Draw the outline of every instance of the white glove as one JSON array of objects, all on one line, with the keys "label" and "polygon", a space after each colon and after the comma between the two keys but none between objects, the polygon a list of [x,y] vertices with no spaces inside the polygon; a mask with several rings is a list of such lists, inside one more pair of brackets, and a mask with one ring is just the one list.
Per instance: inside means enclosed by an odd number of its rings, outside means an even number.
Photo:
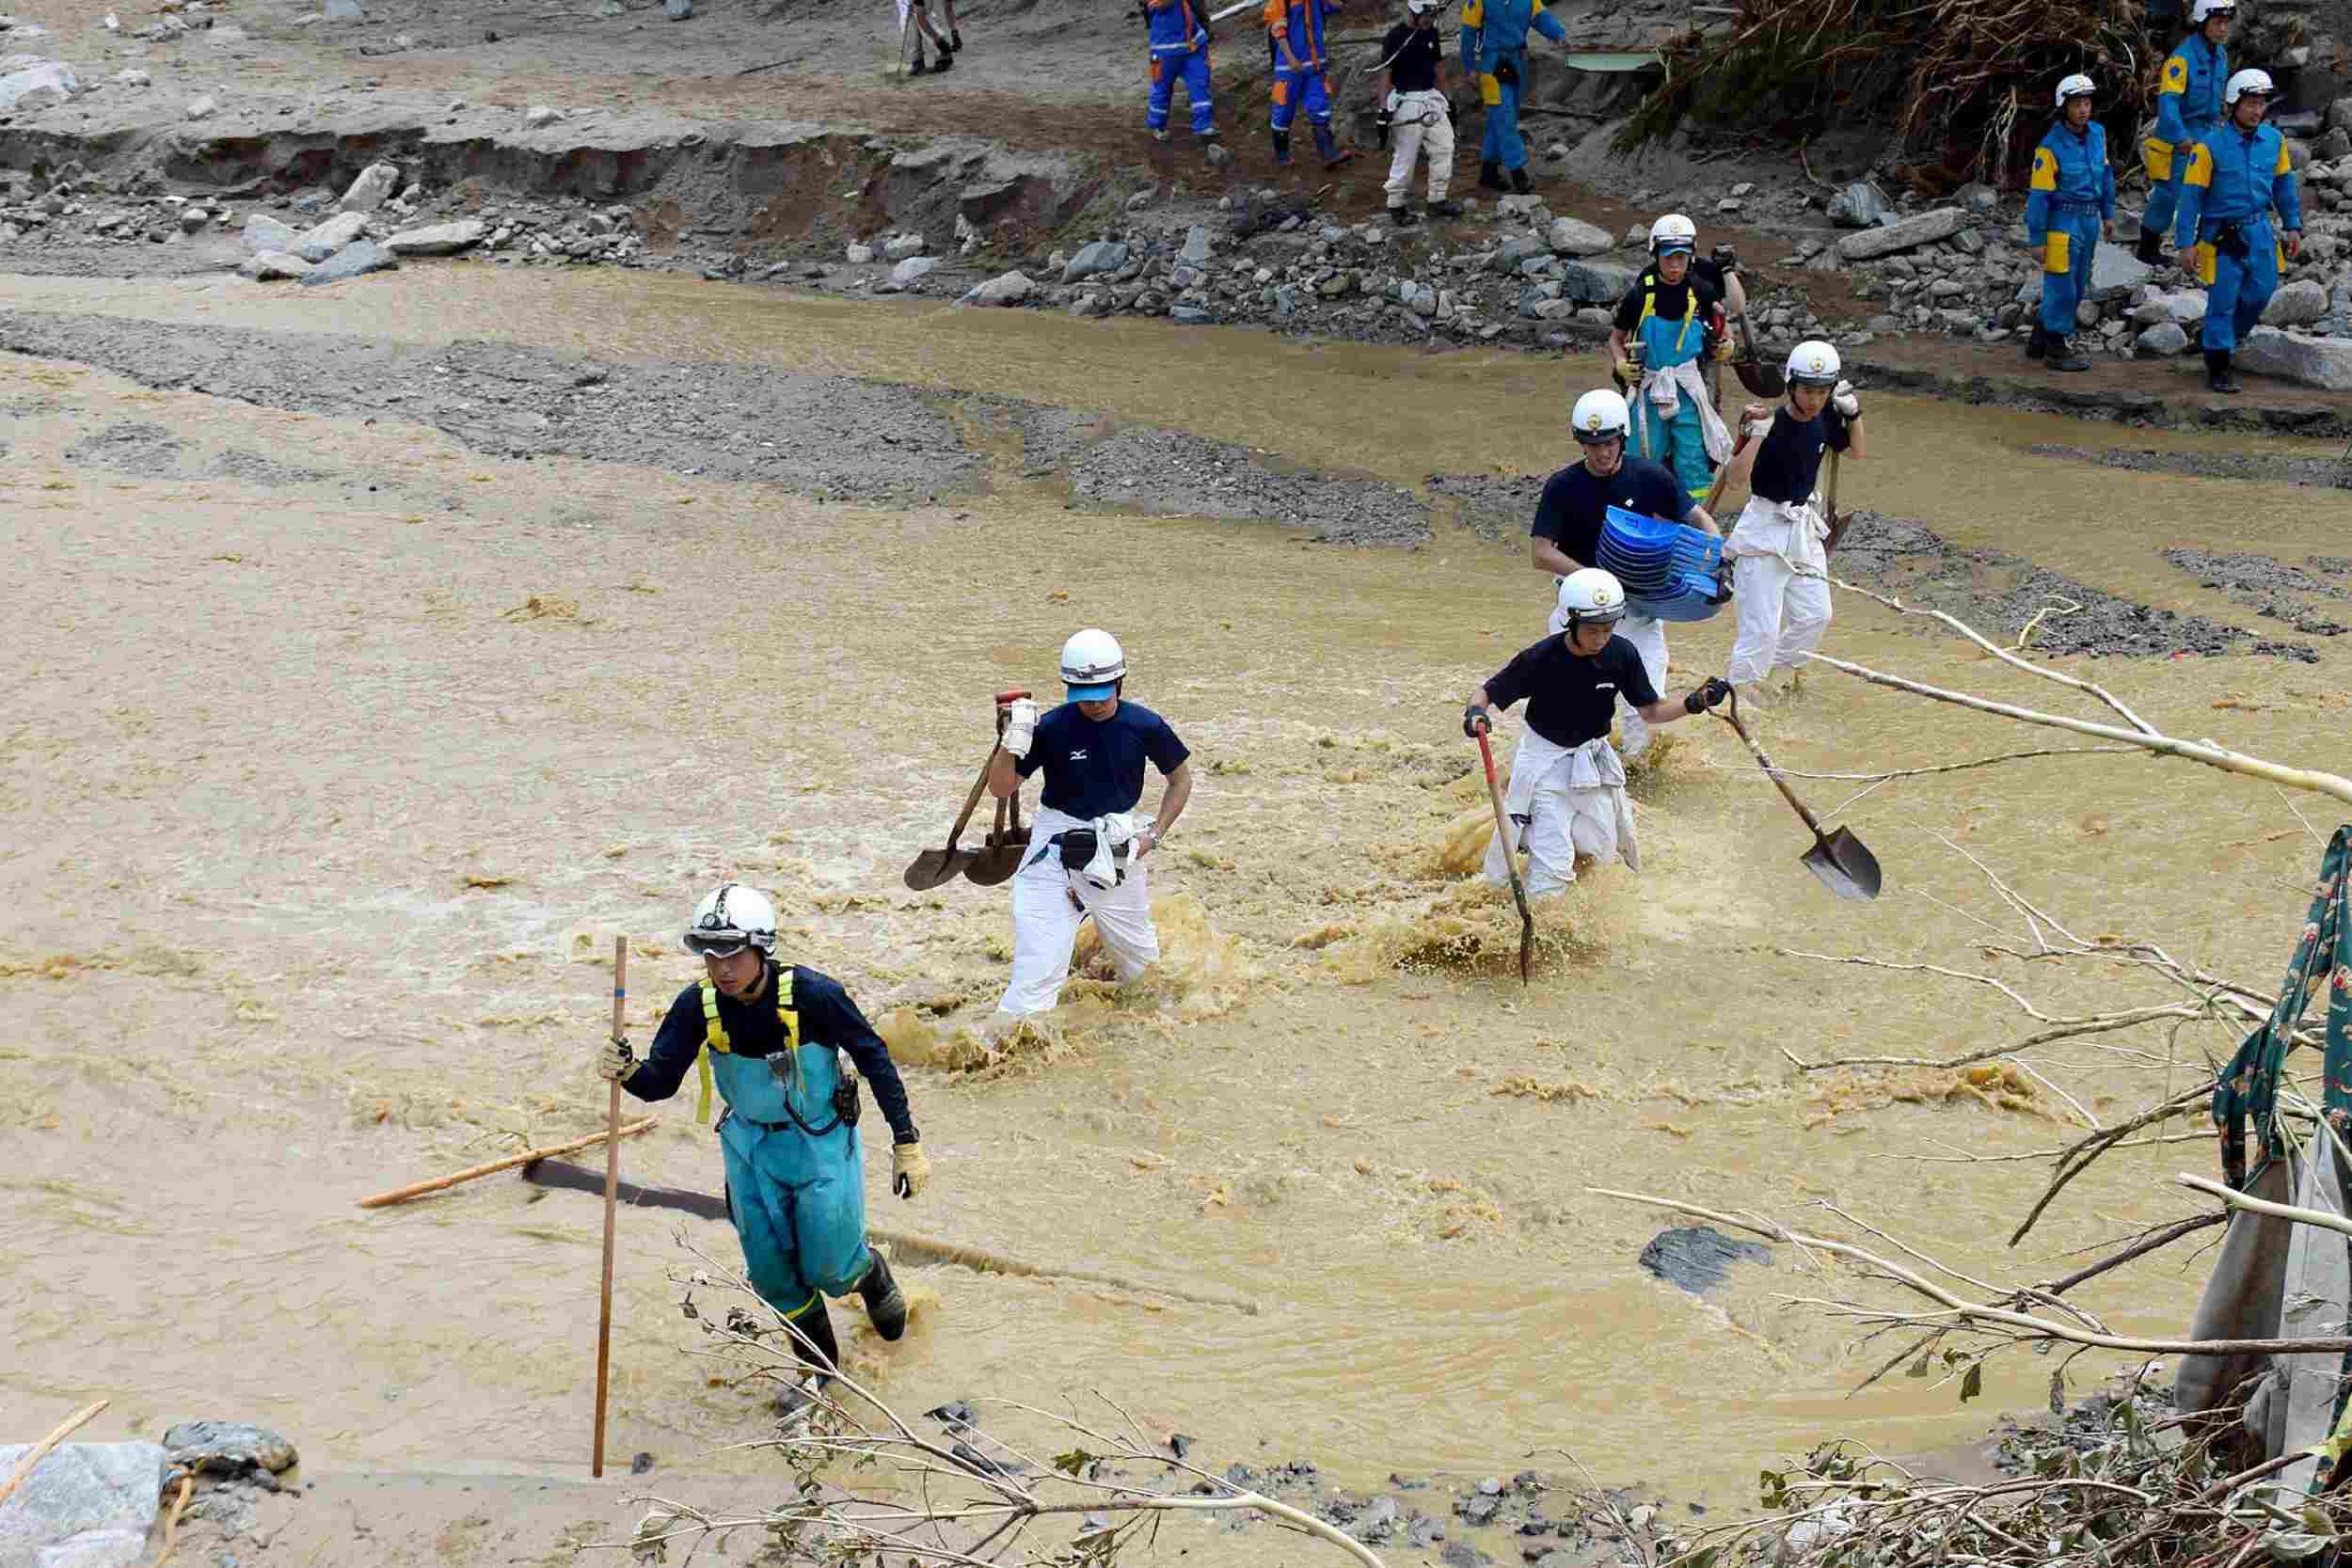
[{"label": "white glove", "polygon": [[1039,715],[1038,705],[1033,699],[1021,698],[1009,705],[1009,721],[1001,742],[1004,751],[1015,758],[1025,759],[1031,746]]},{"label": "white glove", "polygon": [[1392,119],[1402,104],[1403,93],[1399,90],[1391,89],[1387,96],[1383,105],[1388,113]]},{"label": "white glove", "polygon": [[1859,410],[1858,395],[1849,381],[1841,379],[1833,389],[1832,404],[1841,415],[1850,420],[1858,416]]},{"label": "white glove", "polygon": [[607,1080],[618,1082],[630,1076],[638,1064],[626,1038],[614,1037],[596,1048],[596,1064],[598,1074]]}]

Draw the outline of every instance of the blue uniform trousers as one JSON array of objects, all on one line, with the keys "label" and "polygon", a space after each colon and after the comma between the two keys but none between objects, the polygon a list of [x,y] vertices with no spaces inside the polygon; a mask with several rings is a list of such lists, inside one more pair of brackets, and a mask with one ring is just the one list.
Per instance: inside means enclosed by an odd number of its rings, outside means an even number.
[{"label": "blue uniform trousers", "polygon": [[1152,131],[1165,130],[1168,124],[1173,88],[1181,78],[1190,103],[1192,132],[1196,136],[1208,135],[1214,128],[1209,50],[1206,45],[1178,53],[1154,53],[1151,59],[1147,124]]},{"label": "blue uniform trousers", "polygon": [[1287,133],[1298,110],[1303,106],[1311,123],[1327,127],[1331,120],[1332,112],[1326,72],[1321,66],[1304,65],[1295,70],[1278,63],[1274,73],[1272,88],[1272,129]]},{"label": "blue uniform trousers", "polygon": [[2058,203],[2046,233],[2042,289],[2041,324],[2047,334],[2071,339],[2078,330],[2077,306],[2090,293],[2093,263],[2103,224],[2095,206]]},{"label": "blue uniform trousers", "polygon": [[[2212,253],[2205,315],[2201,331],[2201,346],[2208,350],[2233,352],[2240,339],[2256,325],[2279,283],[2278,240],[2269,217],[2265,214],[2244,220],[2240,229],[2249,252],[2243,261],[2217,249]],[[2202,277],[2204,250],[2224,225],[2208,221],[2200,225],[2200,253],[2195,261]]]},{"label": "blue uniform trousers", "polygon": [[[1486,106],[1481,148],[1481,162],[1500,164],[1505,170],[1525,167],[1529,155],[1518,127],[1519,82],[1498,82],[1500,102]],[[1525,51],[1511,51],[1502,56],[1524,75]]]}]

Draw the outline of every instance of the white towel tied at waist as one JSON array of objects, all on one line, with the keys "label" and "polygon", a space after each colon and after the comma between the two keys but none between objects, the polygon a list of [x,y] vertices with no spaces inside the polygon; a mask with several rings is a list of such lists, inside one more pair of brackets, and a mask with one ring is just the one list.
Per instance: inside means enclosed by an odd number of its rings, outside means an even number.
[{"label": "white towel tied at waist", "polygon": [[1524,733],[1514,759],[1504,802],[1506,816],[1522,822],[1530,817],[1537,789],[1555,773],[1564,775],[1558,782],[1568,790],[1604,790],[1609,796],[1608,806],[1615,818],[1619,851],[1629,868],[1639,872],[1639,857],[1630,804],[1625,793],[1626,775],[1621,758],[1605,736],[1574,747],[1562,747],[1532,730]]},{"label": "white towel tied at waist", "polygon": [[1826,546],[1829,527],[1818,504],[1818,495],[1801,503],[1786,503],[1753,496],[1743,508],[1724,545],[1725,555],[1778,556],[1795,572],[1827,573]]},{"label": "white towel tied at waist", "polygon": [[1704,449],[1709,462],[1720,466],[1730,456],[1733,444],[1731,432],[1715,409],[1708,393],[1698,362],[1694,360],[1673,366],[1647,370],[1641,378],[1640,394],[1645,403],[1655,407],[1661,420],[1671,420],[1679,410],[1681,398],[1688,394],[1699,409]]}]

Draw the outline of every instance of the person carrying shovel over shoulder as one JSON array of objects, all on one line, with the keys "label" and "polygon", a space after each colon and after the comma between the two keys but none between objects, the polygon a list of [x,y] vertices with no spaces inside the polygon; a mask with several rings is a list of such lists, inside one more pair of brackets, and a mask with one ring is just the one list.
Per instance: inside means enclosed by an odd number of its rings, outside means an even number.
[{"label": "person carrying shovel over shoulder", "polygon": [[1815,491],[1825,452],[1836,452],[1860,461],[1865,456],[1859,395],[1841,376],[1841,361],[1833,345],[1810,340],[1796,346],[1786,361],[1787,397],[1778,408],[1747,404],[1742,420],[1771,419],[1768,432],[1739,452],[1725,467],[1725,484],[1746,482],[1751,495],[1726,540],[1724,555],[1732,560],[1737,620],[1734,644],[1725,673],[1744,703],[1754,703],[1766,679],[1778,669],[1797,669],[1819,645],[1832,617],[1826,559],[1830,527]]},{"label": "person carrying shovel over shoulder", "polygon": [[[1062,649],[1060,672],[1070,701],[1042,714],[1025,696],[1012,703],[999,750],[990,764],[988,790],[1000,800],[1011,798],[1027,776],[1041,771],[1044,779],[1026,858],[1013,879],[1014,953],[1010,979],[984,1033],[991,1038],[1057,1005],[1082,921],[1091,915],[1121,981],[1134,980],[1160,957],[1143,860],[1161,845],[1186,805],[1190,790],[1189,750],[1164,718],[1122,696],[1127,666],[1120,643],[1106,631],[1089,627],[1072,636]],[[1147,764],[1167,780],[1156,815],[1138,816]]]},{"label": "person carrying shovel over shoulder", "polygon": [[[1464,713],[1463,733],[1473,740],[1491,728],[1491,712],[1527,700],[1526,729],[1511,762],[1502,812],[1518,827],[1530,861],[1526,890],[1530,898],[1559,891],[1577,879],[1576,858],[1585,854],[1602,863],[1618,859],[1638,872],[1639,853],[1624,768],[1607,738],[1620,694],[1653,727],[1706,712],[1731,694],[1725,682],[1712,677],[1676,702],[1660,699],[1633,646],[1613,631],[1626,613],[1627,597],[1613,573],[1586,567],[1565,577],[1557,595],[1565,629],[1524,649],[1476,690]],[[1510,847],[1498,835],[1490,845],[1484,867],[1487,881],[1500,886],[1508,882]]]},{"label": "person carrying shovel over shoulder", "polygon": [[598,1047],[597,1071],[644,1101],[674,1095],[700,1056],[706,1064],[705,1098],[713,1080],[727,1108],[716,1125],[724,1155],[727,1206],[755,1293],[809,1341],[801,1351],[821,1378],[838,1367],[838,1346],[823,1297],[859,1293],[876,1331],[890,1341],[904,1333],[908,1305],[884,1259],[866,1245],[857,1079],[869,1084],[893,1136],[893,1186],[904,1199],[919,1195],[930,1174],[901,1079],[884,1044],[837,981],[813,969],[777,962],[774,906],[755,890],[730,881],[703,898],[683,936],[684,946],[705,962],[705,977],[678,992],[642,1063],[623,1037]]}]

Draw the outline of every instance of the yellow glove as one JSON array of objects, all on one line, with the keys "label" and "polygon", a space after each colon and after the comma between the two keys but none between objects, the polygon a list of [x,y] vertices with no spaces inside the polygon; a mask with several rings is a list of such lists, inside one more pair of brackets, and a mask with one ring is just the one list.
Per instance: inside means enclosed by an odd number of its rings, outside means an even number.
[{"label": "yellow glove", "polygon": [[1614,365],[1615,375],[1626,384],[1630,385],[1641,381],[1643,374],[1641,367],[1630,359],[1619,359]]},{"label": "yellow glove", "polygon": [[893,1149],[893,1188],[901,1198],[910,1199],[919,1196],[930,1179],[930,1165],[920,1143],[897,1144]]},{"label": "yellow glove", "polygon": [[1478,74],[1477,83],[1482,103],[1491,107],[1499,105],[1502,100],[1501,84],[1495,75],[1489,71]]}]

